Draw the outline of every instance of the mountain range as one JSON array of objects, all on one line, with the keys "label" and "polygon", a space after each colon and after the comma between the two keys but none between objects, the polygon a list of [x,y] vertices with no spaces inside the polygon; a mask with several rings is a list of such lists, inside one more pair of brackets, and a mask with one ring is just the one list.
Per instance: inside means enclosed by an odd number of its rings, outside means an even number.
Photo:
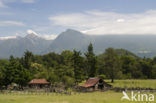
[{"label": "mountain range", "polygon": [[47,40],[38,36],[38,35],[31,33],[29,34],[28,34],[24,37],[17,36],[16,38],[12,38],[1,40],[0,41],[0,58],[7,58],[11,55],[12,55],[16,57],[21,57],[24,53],[24,52],[28,50],[34,53],[35,54],[40,54],[45,50],[46,50],[52,41],[53,40]]},{"label": "mountain range", "polygon": [[24,37],[19,37],[7,39],[0,39],[0,58],[7,58],[11,55],[12,55],[16,57],[21,57],[27,49],[35,54],[43,54],[51,52],[55,52],[60,53],[64,50],[72,50],[74,49],[79,50],[83,52],[86,52],[87,50],[87,46],[91,43],[93,44],[95,53],[98,54],[102,53],[106,50],[105,49],[110,47],[115,48],[122,48],[130,51],[134,53],[138,56],[143,57],[152,57],[156,56],[156,35],[149,35],[151,34],[145,35],[119,35],[88,35],[75,30],[69,29],[57,36],[57,38],[53,40],[47,40],[33,33],[29,33]]}]

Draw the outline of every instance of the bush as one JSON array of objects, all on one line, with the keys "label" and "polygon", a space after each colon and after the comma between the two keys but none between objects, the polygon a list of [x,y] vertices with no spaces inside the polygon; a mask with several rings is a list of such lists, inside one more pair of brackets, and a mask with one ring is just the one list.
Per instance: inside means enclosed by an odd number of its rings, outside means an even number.
[{"label": "bush", "polygon": [[98,75],[98,77],[102,79],[106,79],[106,75],[102,74],[103,75]]}]

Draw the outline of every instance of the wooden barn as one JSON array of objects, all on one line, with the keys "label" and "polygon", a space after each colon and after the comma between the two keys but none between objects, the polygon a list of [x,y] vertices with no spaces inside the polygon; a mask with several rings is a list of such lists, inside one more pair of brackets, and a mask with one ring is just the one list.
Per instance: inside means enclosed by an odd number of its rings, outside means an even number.
[{"label": "wooden barn", "polygon": [[28,84],[30,88],[46,88],[50,86],[50,83],[45,79],[33,79],[28,83],[30,84]]},{"label": "wooden barn", "polygon": [[105,88],[109,88],[113,86],[109,84],[104,81],[103,79],[99,78],[89,78],[86,82],[85,84],[80,86],[81,90],[88,91],[99,90],[103,90]]}]

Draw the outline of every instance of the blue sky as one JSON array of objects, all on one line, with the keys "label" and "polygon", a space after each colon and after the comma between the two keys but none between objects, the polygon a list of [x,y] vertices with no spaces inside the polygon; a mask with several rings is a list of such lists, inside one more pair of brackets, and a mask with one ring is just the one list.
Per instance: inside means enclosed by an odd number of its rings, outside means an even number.
[{"label": "blue sky", "polygon": [[95,34],[99,35],[104,34],[156,34],[156,29],[155,31],[156,23],[156,0],[0,0],[0,36],[9,36],[18,35],[23,36],[26,34],[27,30],[31,30],[36,32],[42,35],[49,35],[58,34],[65,30],[69,28],[75,29],[83,32],[87,34]]}]

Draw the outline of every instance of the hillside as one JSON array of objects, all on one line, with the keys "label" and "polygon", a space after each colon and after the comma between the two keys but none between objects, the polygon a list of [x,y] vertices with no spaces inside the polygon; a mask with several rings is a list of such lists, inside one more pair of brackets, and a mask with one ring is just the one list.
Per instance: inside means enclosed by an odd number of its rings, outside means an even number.
[{"label": "hillside", "polygon": [[156,50],[155,46],[156,42],[156,35],[87,35],[77,31],[69,29],[69,30],[66,31],[62,33],[53,41],[49,47],[48,52],[52,52],[52,51],[61,53],[60,52],[67,49],[67,50],[71,50],[75,49],[80,50],[83,52],[85,52],[87,47],[88,46],[91,41],[93,45],[95,50],[96,54],[99,54],[104,52],[106,48],[112,47],[113,48],[120,48],[125,49],[134,53],[138,56],[143,57],[152,57],[156,55]]},{"label": "hillside", "polygon": [[18,57],[21,57],[26,50],[28,50],[34,53],[35,54],[45,54],[51,52],[55,52],[60,53],[64,50],[71,50],[75,49],[80,51],[82,52],[86,52],[87,48],[87,47],[91,42],[93,44],[94,48],[96,54],[100,54],[104,52],[106,48],[113,47],[111,48],[121,49],[125,49],[129,51],[130,51],[138,56],[143,57],[152,57],[156,56],[156,45],[155,47],[156,41],[156,35],[109,35],[87,35],[75,30],[69,29],[59,34],[57,38],[53,40],[47,40],[36,35],[32,33],[30,34],[28,34],[24,37],[18,37],[10,39],[2,40],[0,40],[0,58],[7,58],[11,55]]}]

